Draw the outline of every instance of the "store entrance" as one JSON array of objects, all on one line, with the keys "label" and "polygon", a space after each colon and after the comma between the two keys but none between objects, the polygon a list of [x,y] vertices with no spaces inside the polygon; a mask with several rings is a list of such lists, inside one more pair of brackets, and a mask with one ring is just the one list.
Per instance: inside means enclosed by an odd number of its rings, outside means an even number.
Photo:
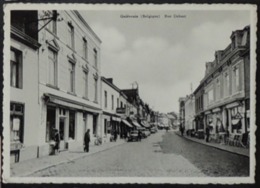
[{"label": "store entrance", "polygon": [[65,141],[65,120],[67,119],[63,118],[60,118],[59,125],[60,142],[60,150],[63,151],[61,150],[66,150],[68,149]]}]

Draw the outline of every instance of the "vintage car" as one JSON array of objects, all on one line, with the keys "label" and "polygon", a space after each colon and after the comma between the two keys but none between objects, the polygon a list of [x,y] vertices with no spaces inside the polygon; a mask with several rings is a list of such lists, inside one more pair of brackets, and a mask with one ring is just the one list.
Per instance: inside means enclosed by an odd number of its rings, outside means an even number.
[{"label": "vintage car", "polygon": [[138,131],[136,129],[135,131],[131,131],[128,137],[127,136],[127,141],[140,141],[140,139],[138,135]]},{"label": "vintage car", "polygon": [[156,133],[157,131],[158,130],[154,127],[150,129],[151,134],[152,133]]}]

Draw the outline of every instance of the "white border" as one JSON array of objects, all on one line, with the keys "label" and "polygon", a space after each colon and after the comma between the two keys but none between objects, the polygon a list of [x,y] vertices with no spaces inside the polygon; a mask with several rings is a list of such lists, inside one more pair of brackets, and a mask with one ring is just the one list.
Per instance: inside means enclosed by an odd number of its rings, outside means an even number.
[{"label": "white border", "polygon": [[5,63],[3,71],[4,78],[3,119],[3,125],[5,125],[3,131],[3,178],[3,182],[8,183],[160,183],[158,184],[167,183],[172,183],[185,184],[194,183],[205,184],[210,183],[231,184],[250,183],[254,183],[255,169],[255,152],[256,148],[255,135],[256,128],[255,121],[255,111],[256,97],[255,93],[256,85],[255,79],[256,73],[256,33],[257,13],[256,15],[257,6],[248,4],[241,5],[235,4],[213,4],[209,5],[205,4],[184,4],[180,5],[168,4],[159,5],[145,4],[140,5],[132,4],[134,5],[126,4],[122,5],[108,4],[49,4],[35,4],[18,3],[14,4],[4,4],[4,11],[4,62],[6,62],[9,58],[10,40],[10,10],[30,10],[34,9],[41,10],[49,9],[66,10],[110,10],[114,11],[121,10],[194,10],[239,10],[237,11],[245,10],[250,11],[250,21],[251,19],[250,28],[250,62],[251,66],[250,71],[251,77],[250,88],[251,86],[250,97],[250,130],[251,128],[250,135],[251,140],[250,151],[250,177],[220,177],[216,178],[212,177],[172,177],[168,178],[160,177],[108,177],[97,178],[91,177],[78,178],[72,177],[61,178],[53,177],[34,177],[36,178],[28,177],[10,177],[10,159],[9,150],[10,152],[9,143],[10,137],[8,125],[9,125],[9,115],[10,107],[9,103],[10,99],[9,92],[10,88],[9,67]]}]

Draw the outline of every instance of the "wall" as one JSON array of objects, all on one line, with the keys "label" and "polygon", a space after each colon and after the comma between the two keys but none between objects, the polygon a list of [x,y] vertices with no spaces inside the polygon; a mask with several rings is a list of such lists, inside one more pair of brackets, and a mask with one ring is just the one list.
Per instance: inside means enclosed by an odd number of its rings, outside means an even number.
[{"label": "wall", "polygon": [[37,50],[34,50],[23,44],[15,40],[11,39],[11,47],[12,47],[22,52],[22,89],[15,88],[10,86],[10,100],[13,102],[19,102],[24,104],[24,121],[23,126],[24,124],[23,144],[24,148],[21,149],[20,154],[20,161],[31,158],[36,157],[37,153],[38,129],[39,115],[38,92],[38,63]]}]

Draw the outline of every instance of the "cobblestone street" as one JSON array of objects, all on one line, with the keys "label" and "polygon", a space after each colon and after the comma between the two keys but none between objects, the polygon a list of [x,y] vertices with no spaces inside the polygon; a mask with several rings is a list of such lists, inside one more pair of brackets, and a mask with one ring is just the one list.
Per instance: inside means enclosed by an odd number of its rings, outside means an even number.
[{"label": "cobblestone street", "polygon": [[[59,165],[39,171],[29,176],[40,177],[107,177],[135,177],[139,176],[144,177],[188,177],[211,176],[248,176],[248,158],[222,151],[186,140],[180,137],[173,132],[166,133],[163,131],[149,137],[139,142],[130,142],[105,151],[101,152],[63,164]],[[214,156],[219,156],[217,160]]]},{"label": "cobblestone street", "polygon": [[37,172],[33,176],[60,176],[95,177],[104,177],[115,176],[122,177],[136,176],[147,177],[158,176],[162,177],[171,176],[205,176],[187,160],[180,155],[172,154],[163,154],[158,142],[162,141],[163,133],[158,133],[146,139],[144,139],[140,142],[130,142],[113,148],[109,150],[76,160],[69,163],[52,167],[42,171]]}]

